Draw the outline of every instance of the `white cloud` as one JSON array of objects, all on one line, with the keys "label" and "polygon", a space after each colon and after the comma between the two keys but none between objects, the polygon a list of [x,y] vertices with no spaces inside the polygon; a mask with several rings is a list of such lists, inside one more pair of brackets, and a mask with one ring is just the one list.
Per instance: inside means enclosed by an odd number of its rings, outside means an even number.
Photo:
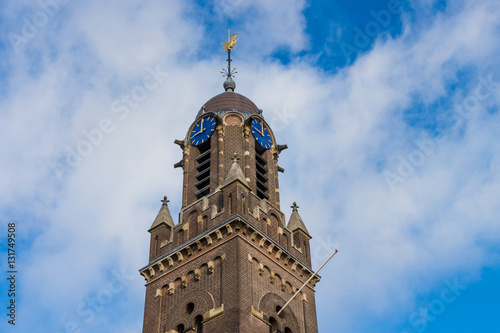
[{"label": "white cloud", "polygon": [[287,1],[286,3],[279,1],[271,1],[261,0],[252,2],[241,0],[232,1],[228,0],[217,0],[213,2],[214,12],[224,18],[229,18],[239,24],[246,35],[241,34],[240,37],[244,37],[245,41],[240,47],[239,53],[243,55],[265,55],[281,49],[285,49],[294,52],[301,51],[309,45],[309,41],[304,31],[306,26],[306,22],[302,12],[307,6],[306,1],[300,0]]}]

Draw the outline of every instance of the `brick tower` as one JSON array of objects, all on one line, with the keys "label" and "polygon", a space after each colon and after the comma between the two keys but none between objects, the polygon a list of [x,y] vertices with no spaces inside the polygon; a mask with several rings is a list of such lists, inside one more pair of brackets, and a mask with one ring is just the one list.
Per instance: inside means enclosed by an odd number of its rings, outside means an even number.
[{"label": "brick tower", "polygon": [[235,92],[235,83],[229,74],[224,86],[225,91],[206,102],[199,111],[184,140],[175,140],[182,150],[182,160],[174,166],[183,169],[182,205],[178,224],[173,223],[166,196],[160,210],[149,231],[151,236],[149,263],[139,271],[147,280],[143,333],[201,332],[206,333],[262,332],[303,333],[318,333],[313,285],[320,279],[315,277],[278,317],[277,313],[312,274],[309,243],[310,237],[294,203],[289,221],[286,225],[284,213],[280,210],[278,172],[284,170],[277,164],[279,155],[286,145],[278,145],[272,132],[256,105],[247,98]]}]

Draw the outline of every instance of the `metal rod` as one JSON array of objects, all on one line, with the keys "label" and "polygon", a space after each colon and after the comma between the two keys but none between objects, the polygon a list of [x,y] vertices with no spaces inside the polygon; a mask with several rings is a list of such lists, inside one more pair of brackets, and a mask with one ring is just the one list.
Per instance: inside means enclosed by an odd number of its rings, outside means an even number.
[{"label": "metal rod", "polygon": [[227,61],[228,61],[227,73],[228,78],[231,78],[231,70],[230,72],[231,61],[230,56],[231,46],[230,29],[228,29],[228,57]]},{"label": "metal rod", "polygon": [[231,67],[230,69],[231,63],[231,59],[230,55],[231,51],[230,53],[231,49],[229,47],[228,49],[228,68],[227,66],[228,77],[229,77],[233,76],[231,74]]},{"label": "metal rod", "polygon": [[314,277],[318,274],[318,273],[330,260],[338,251],[337,248],[335,251],[317,270],[300,288],[277,313],[278,316],[301,291],[312,279]]}]

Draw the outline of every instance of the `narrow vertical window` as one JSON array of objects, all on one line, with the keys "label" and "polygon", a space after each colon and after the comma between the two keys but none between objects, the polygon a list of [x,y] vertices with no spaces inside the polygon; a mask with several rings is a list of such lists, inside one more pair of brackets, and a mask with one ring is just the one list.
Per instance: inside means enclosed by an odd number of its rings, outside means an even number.
[{"label": "narrow vertical window", "polygon": [[178,245],[182,244],[183,242],[184,244],[184,231],[182,228],[180,231],[179,229],[178,236]]},{"label": "narrow vertical window", "polygon": [[210,167],[211,163],[210,158],[210,140],[209,140],[198,147],[200,155],[196,159],[197,164],[196,169],[198,172],[196,176],[196,181],[195,186],[197,190],[195,194],[198,199],[209,194],[210,190]]},{"label": "narrow vertical window", "polygon": [[202,220],[201,224],[202,222],[202,232],[206,231],[208,228],[208,218],[207,216],[203,216]]},{"label": "narrow vertical window", "polygon": [[286,234],[282,234],[281,237],[281,243],[280,243],[287,251],[288,249],[288,238]]},{"label": "narrow vertical window", "polygon": [[242,205],[242,209],[243,213],[246,213],[246,203],[245,201],[246,199],[244,194],[241,195]]},{"label": "narrow vertical window", "polygon": [[195,317],[194,328],[196,333],[202,333],[203,331],[203,326],[202,322],[203,320],[203,316],[199,315]]},{"label": "narrow vertical window", "polygon": [[278,331],[279,325],[276,319],[272,317],[270,317],[269,322],[271,324],[270,328],[270,332],[273,333],[274,333]]},{"label": "narrow vertical window", "polygon": [[300,248],[301,244],[300,245],[300,240],[299,236],[300,238],[299,232],[296,231],[293,235],[293,243],[295,247]]},{"label": "narrow vertical window", "polygon": [[256,178],[257,192],[257,196],[262,199],[269,199],[268,190],[268,180],[267,176],[268,170],[266,166],[267,162],[264,157],[266,150],[263,148],[257,145],[255,158],[256,162]]}]

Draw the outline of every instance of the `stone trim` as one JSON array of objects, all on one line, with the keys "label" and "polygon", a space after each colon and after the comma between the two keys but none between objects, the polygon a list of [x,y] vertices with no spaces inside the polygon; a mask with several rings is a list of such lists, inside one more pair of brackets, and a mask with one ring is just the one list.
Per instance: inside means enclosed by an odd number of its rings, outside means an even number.
[{"label": "stone trim", "polygon": [[[143,275],[148,283],[157,279],[167,273],[166,264],[168,263],[169,271],[181,267],[177,265],[189,257],[194,257],[184,263],[186,264],[198,256],[193,256],[195,250],[202,251],[204,247],[212,245],[214,241],[219,242],[218,246],[233,237],[238,236],[257,247],[265,248],[272,258],[276,258],[275,262],[281,265],[279,262],[283,259],[284,266],[291,265],[291,269],[303,277],[308,277],[314,273],[311,269],[290,253],[269,236],[263,233],[250,222],[238,215],[234,216],[211,228],[198,236],[179,246],[168,253],[158,258],[148,265],[140,270],[141,275]],[[315,286],[320,279],[319,275],[313,279],[312,285]],[[230,225],[233,223],[237,224],[234,228]],[[299,276],[295,276],[300,280]]]},{"label": "stone trim", "polygon": [[264,318],[264,316],[263,311],[259,311],[256,309],[255,309],[253,305],[251,305],[251,309],[252,315],[264,323],[269,326],[271,326],[271,324],[267,321]]},{"label": "stone trim", "polygon": [[203,324],[209,321],[219,317],[223,315],[224,313],[224,304],[223,304],[218,308],[209,310],[204,314],[203,315],[203,320],[202,322]]}]

